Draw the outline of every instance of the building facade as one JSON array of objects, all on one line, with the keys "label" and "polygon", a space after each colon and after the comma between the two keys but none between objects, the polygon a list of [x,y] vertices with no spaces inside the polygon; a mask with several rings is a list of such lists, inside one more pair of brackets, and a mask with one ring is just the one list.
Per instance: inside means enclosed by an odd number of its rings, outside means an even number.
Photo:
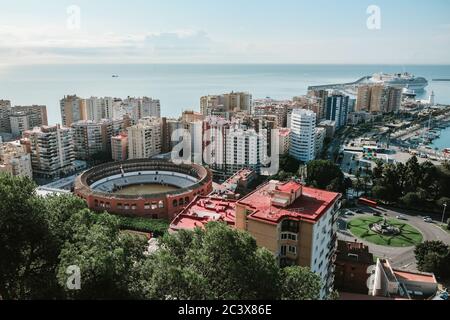
[{"label": "building facade", "polygon": [[315,144],[316,122],[316,114],[311,111],[303,109],[294,109],[290,118],[290,147],[289,154],[296,159],[300,161],[307,162],[311,161],[315,159]]},{"label": "building facade", "polygon": [[62,120],[63,127],[70,127],[74,123],[83,120],[87,120],[86,104],[86,100],[80,98],[75,95],[69,95],[64,97],[64,98],[60,100],[60,108]]},{"label": "building facade", "polygon": [[15,176],[28,177],[32,179],[33,175],[31,163],[31,156],[26,151],[24,147],[18,143],[0,143],[0,172],[5,172]]},{"label": "building facade", "polygon": [[349,111],[349,97],[345,95],[338,92],[333,92],[327,99],[326,119],[329,120],[334,121],[337,129],[338,129],[346,125]]},{"label": "building facade", "polygon": [[70,173],[73,169],[75,158],[72,131],[72,129],[58,126],[47,127],[49,126],[43,126],[24,133],[24,137],[28,139],[29,147],[31,152],[32,166],[34,175],[46,177],[57,177],[64,174]]},{"label": "building facade", "polygon": [[123,132],[118,135],[111,137],[111,148],[112,160],[117,161],[124,161],[128,159],[128,136],[127,131]]},{"label": "building facade", "polygon": [[162,127],[160,119],[151,117],[150,117],[139,120],[137,124],[128,128],[128,159],[143,159],[152,157],[161,153],[161,142],[162,136],[161,127]]},{"label": "building facade", "polygon": [[325,298],[333,288],[334,278],[334,263],[336,250],[337,230],[336,223],[340,206],[341,195],[336,193],[314,189],[306,187],[295,181],[283,183],[276,181],[270,181],[236,203],[236,228],[246,230],[256,239],[258,246],[264,247],[271,251],[277,258],[281,266],[298,265],[308,267],[322,278],[323,285],[321,292],[321,298]]},{"label": "building facade", "polygon": [[11,132],[10,121],[9,117],[11,112],[11,104],[9,100],[0,100],[0,133],[9,133]]}]

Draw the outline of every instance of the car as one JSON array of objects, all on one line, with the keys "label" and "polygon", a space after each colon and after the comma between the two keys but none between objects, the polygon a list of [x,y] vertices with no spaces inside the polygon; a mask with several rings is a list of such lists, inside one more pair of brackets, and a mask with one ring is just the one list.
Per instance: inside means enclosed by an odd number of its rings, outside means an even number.
[{"label": "car", "polygon": [[363,213],[363,211],[359,209],[354,211],[356,212],[354,213],[361,214]]},{"label": "car", "polygon": [[354,216],[354,213],[351,211],[346,211],[345,214],[347,216]]},{"label": "car", "polygon": [[396,218],[399,220],[409,220],[403,215],[398,215]]},{"label": "car", "polygon": [[425,217],[424,220],[424,222],[428,223],[432,223],[434,221],[429,217]]}]

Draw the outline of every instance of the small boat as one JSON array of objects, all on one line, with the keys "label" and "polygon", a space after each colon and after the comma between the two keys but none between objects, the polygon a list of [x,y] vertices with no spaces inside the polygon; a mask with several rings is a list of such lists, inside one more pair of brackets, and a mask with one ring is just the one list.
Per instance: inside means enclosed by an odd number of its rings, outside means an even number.
[{"label": "small boat", "polygon": [[114,78],[118,78],[120,76],[116,74],[115,74],[111,76]]}]

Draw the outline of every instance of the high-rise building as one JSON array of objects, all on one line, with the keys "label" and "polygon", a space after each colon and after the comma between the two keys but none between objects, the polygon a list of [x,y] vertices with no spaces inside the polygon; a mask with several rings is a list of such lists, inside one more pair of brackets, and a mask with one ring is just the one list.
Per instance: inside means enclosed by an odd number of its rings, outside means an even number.
[{"label": "high-rise building", "polygon": [[326,111],[328,95],[328,91],[326,90],[309,90],[307,96],[310,97],[316,98],[318,102],[320,105],[318,117],[319,120],[325,119],[326,115]]},{"label": "high-rise building", "polygon": [[16,106],[12,108],[13,113],[14,112],[23,112],[27,114],[28,115],[28,119],[29,127],[31,128],[44,126],[48,126],[47,106],[43,105],[32,105],[30,106]]},{"label": "high-rise building", "polygon": [[370,110],[371,92],[371,86],[369,85],[362,85],[358,87],[357,95],[356,110],[357,112],[362,111],[368,111]]},{"label": "high-rise building", "polygon": [[149,117],[139,120],[137,124],[128,128],[128,149],[129,159],[143,159],[152,157],[161,153],[161,141],[162,137],[161,130],[161,122],[159,118]]},{"label": "high-rise building", "polygon": [[307,162],[311,161],[315,159],[315,142],[316,120],[317,118],[315,113],[311,111],[303,109],[296,109],[292,111],[290,122],[290,127],[291,131],[290,136],[290,150],[289,152],[291,156],[300,161]]},{"label": "high-rise building", "polygon": [[201,113],[206,116],[220,116],[225,118],[230,119],[233,114],[241,112],[251,113],[253,104],[252,99],[252,95],[246,92],[232,92],[227,94],[217,95],[213,95],[201,97],[200,101],[200,105]]},{"label": "high-rise building", "polygon": [[111,137],[111,149],[112,159],[115,161],[123,161],[127,160],[128,156],[128,136],[126,132],[123,132],[118,135]]},{"label": "high-rise building", "polygon": [[[81,160],[92,160],[92,157],[101,153],[109,155],[111,154],[111,137],[115,135],[122,130],[120,123],[123,123],[119,120],[116,121],[104,119],[97,122],[88,120],[79,121],[71,125],[73,136],[75,158]],[[119,126],[114,127],[114,122],[118,122]]]},{"label": "high-rise building", "polygon": [[70,128],[61,127],[57,125],[49,127],[45,126],[24,132],[24,137],[28,139],[31,152],[32,166],[34,174],[39,176],[48,177],[57,177],[63,174],[69,173],[73,170],[73,166],[75,158],[73,142],[72,131]]},{"label": "high-rise building", "polygon": [[[323,108],[323,104],[322,99],[314,96],[297,96],[293,98],[293,102],[294,102],[290,109],[304,109],[312,111],[316,114],[317,118],[317,121],[319,121],[323,118],[321,116],[324,112]],[[293,112],[290,110],[290,114],[291,113]]]},{"label": "high-rise building", "polygon": [[114,100],[110,97],[99,98],[95,97],[90,98],[86,99],[86,119],[97,122],[103,119],[113,119],[113,104]]},{"label": "high-rise building", "polygon": [[400,109],[402,96],[402,89],[381,84],[375,84],[373,85],[365,85],[358,87],[358,93],[355,110],[358,112],[361,111],[365,111],[375,113],[385,113],[396,112]]},{"label": "high-rise building", "polygon": [[24,147],[18,143],[0,143],[0,172],[5,172],[15,176],[27,177],[32,178],[33,176],[32,171],[31,160],[31,156],[26,151]]},{"label": "high-rise building", "polygon": [[331,93],[327,99],[326,119],[328,120],[335,121],[337,130],[338,129],[346,125],[349,111],[349,97],[339,92],[336,91]]},{"label": "high-rise building", "polygon": [[9,100],[0,100],[0,133],[9,133],[11,132],[10,121],[9,117],[11,112],[11,104]]},{"label": "high-rise building", "polygon": [[86,103],[85,99],[80,98],[75,95],[69,95],[64,97],[64,98],[60,100],[60,108],[63,126],[70,127],[72,124],[81,120],[87,120]]},{"label": "high-rise building", "polygon": [[290,145],[290,129],[288,128],[280,128],[279,131],[279,154],[281,155],[285,155],[289,153]]},{"label": "high-rise building", "polygon": [[265,158],[267,142],[266,134],[262,132],[258,133],[253,129],[249,129],[236,126],[232,126],[226,134],[226,166],[228,174],[233,174],[243,168],[249,168],[259,173],[261,168],[261,164]]},{"label": "high-rise building", "polygon": [[10,122],[11,132],[14,137],[20,137],[24,131],[30,130],[33,127],[30,127],[29,118],[28,114],[25,112],[16,111],[11,113],[9,119],[10,117]]},{"label": "high-rise building", "polygon": [[322,279],[322,286],[320,295],[323,300],[333,288],[334,278],[334,262],[336,251],[337,230],[336,223],[340,206],[341,194],[320,190],[304,186],[298,182],[293,180],[285,183],[272,181],[260,187],[236,203],[235,216],[235,227],[248,232],[255,238],[258,246],[264,247],[273,253],[281,266],[289,266],[296,265],[308,267]]}]

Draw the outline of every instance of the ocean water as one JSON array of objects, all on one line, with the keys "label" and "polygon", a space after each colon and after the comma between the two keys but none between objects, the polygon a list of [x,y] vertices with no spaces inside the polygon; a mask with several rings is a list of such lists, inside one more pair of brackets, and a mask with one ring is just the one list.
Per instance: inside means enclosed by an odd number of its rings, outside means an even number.
[{"label": "ocean water", "polygon": [[[99,96],[125,97],[130,96],[148,96],[160,99],[162,116],[178,117],[183,110],[190,109],[198,110],[200,97],[209,94],[216,94],[232,91],[250,91],[255,99],[269,97],[278,99],[291,98],[296,95],[306,94],[307,86],[354,81],[363,76],[379,72],[397,73],[406,71],[427,78],[431,83],[420,98],[426,98],[431,90],[435,90],[436,102],[450,104],[450,82],[431,82],[432,78],[450,78],[450,66],[431,65],[426,66],[340,65],[184,65],[180,64],[138,65],[46,65],[0,66],[0,99],[8,99],[15,105],[42,104],[47,105],[50,124],[60,123],[59,101],[64,95],[76,94],[82,97]],[[112,78],[112,74],[118,74],[120,78]]]},{"label": "ocean water", "polygon": [[434,140],[431,146],[434,148],[438,148],[441,150],[446,148],[450,148],[450,128],[448,128],[444,130],[441,130],[440,134],[440,138]]}]

